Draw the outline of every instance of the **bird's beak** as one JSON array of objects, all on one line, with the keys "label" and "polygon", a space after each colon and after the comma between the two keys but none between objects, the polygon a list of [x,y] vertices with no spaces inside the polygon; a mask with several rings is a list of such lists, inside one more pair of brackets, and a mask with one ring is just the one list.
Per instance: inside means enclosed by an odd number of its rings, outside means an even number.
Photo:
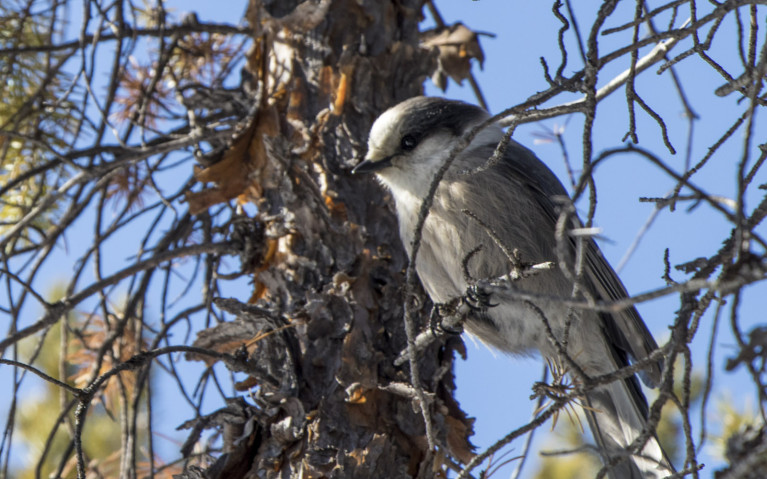
[{"label": "bird's beak", "polygon": [[370,173],[384,169],[392,165],[392,156],[388,156],[379,160],[366,159],[353,168],[352,174],[365,174]]}]

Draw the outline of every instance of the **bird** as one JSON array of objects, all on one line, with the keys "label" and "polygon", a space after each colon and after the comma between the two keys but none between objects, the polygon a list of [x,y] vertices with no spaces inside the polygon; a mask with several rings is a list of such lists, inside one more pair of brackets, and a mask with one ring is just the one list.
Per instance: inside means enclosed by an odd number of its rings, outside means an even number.
[{"label": "bird", "polygon": [[[463,328],[488,345],[511,355],[539,354],[550,363],[568,369],[552,336],[562,346],[565,342],[569,358],[588,377],[603,375],[643,359],[659,347],[634,307],[608,312],[572,307],[572,299],[610,302],[628,297],[626,289],[591,237],[561,235],[558,247],[557,227],[570,196],[555,174],[530,150],[512,139],[499,149],[505,133],[485,109],[464,102],[436,97],[419,96],[408,99],[381,113],[371,127],[364,159],[352,169],[352,174],[373,174],[390,193],[398,221],[401,240],[411,261],[420,208],[439,169],[452,160],[438,184],[422,228],[415,269],[422,285],[434,304],[441,305],[469,298],[470,313]],[[589,389],[580,400],[602,459],[607,463],[609,479],[661,478],[675,471],[654,434],[650,432],[640,453],[627,451],[647,427],[648,404],[635,375]],[[515,266],[553,263],[554,267],[514,278],[509,287],[479,292],[476,286],[482,281],[506,276]],[[663,359],[652,362],[638,373],[644,383],[653,388],[660,384]],[[576,215],[570,215],[569,231],[582,227]],[[574,274],[580,250],[581,275]]]}]

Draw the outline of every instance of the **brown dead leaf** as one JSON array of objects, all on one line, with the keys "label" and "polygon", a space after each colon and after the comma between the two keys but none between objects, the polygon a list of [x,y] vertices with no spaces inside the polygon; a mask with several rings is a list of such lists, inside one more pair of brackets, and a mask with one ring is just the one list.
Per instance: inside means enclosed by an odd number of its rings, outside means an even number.
[{"label": "brown dead leaf", "polygon": [[469,440],[469,436],[473,434],[473,430],[472,426],[459,419],[446,415],[445,420],[447,428],[447,444],[451,454],[465,464],[469,462],[474,456],[472,443]]},{"label": "brown dead leaf", "polygon": [[245,198],[252,199],[260,198],[265,182],[269,182],[270,164],[267,157],[265,138],[274,137],[279,133],[279,119],[275,107],[266,107],[259,109],[252,122],[244,132],[234,140],[233,144],[223,155],[220,161],[206,168],[196,169],[195,178],[199,181],[216,185],[198,192],[190,192],[185,195],[191,214],[197,214],[217,204],[237,198],[242,202]]},{"label": "brown dead leaf", "polygon": [[258,381],[254,376],[249,376],[242,381],[236,382],[234,386],[236,391],[247,391],[252,388],[258,385]]},{"label": "brown dead leaf", "polygon": [[421,46],[428,48],[437,48],[439,52],[437,69],[432,75],[432,81],[443,91],[447,88],[447,76],[460,85],[464,79],[469,78],[471,71],[471,58],[477,59],[481,69],[484,61],[484,54],[478,40],[478,34],[459,22],[451,26],[439,29],[427,30],[421,34]]}]

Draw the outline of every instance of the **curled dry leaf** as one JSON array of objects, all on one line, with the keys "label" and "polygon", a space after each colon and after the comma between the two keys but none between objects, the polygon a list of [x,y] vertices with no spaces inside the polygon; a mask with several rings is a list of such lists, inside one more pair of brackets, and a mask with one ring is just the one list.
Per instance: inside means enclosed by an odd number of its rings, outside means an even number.
[{"label": "curled dry leaf", "polygon": [[439,52],[437,69],[432,73],[432,81],[444,91],[447,85],[447,76],[460,85],[464,79],[469,78],[471,71],[471,58],[477,59],[481,69],[484,61],[484,54],[478,40],[478,33],[471,30],[460,22],[450,26],[424,31],[421,35],[421,45],[426,48],[437,48]]},{"label": "curled dry leaf", "polygon": [[468,419],[461,419],[450,416],[445,416],[445,422],[447,429],[447,444],[451,454],[460,460],[462,463],[467,464],[474,456],[473,447],[469,439],[473,432],[473,421]]},{"label": "curled dry leaf", "polygon": [[279,133],[279,119],[275,107],[266,107],[258,110],[250,125],[235,140],[219,161],[207,168],[198,168],[195,172],[195,177],[199,182],[215,184],[210,188],[206,188],[199,192],[190,192],[185,195],[191,214],[197,214],[217,204],[237,198],[242,202],[260,198],[266,181],[271,177],[269,169],[275,163],[268,161],[265,138],[274,137]]}]

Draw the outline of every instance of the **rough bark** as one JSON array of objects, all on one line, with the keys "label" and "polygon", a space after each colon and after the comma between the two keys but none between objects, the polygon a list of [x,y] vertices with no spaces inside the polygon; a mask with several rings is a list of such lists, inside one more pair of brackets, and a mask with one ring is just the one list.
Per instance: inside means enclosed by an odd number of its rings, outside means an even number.
[{"label": "rough bark", "polygon": [[[403,323],[403,276],[406,260],[391,207],[382,189],[369,178],[352,177],[350,170],[362,153],[370,124],[383,109],[421,92],[423,82],[435,66],[434,55],[417,45],[421,1],[381,2],[376,0],[303,3],[280,0],[251,3],[247,18],[258,34],[249,57],[250,89],[257,107],[252,121],[219,160],[238,163],[258,202],[262,245],[249,260],[255,267],[256,292],[249,305],[235,299],[219,300],[215,305],[238,318],[200,333],[195,345],[211,349],[234,350],[249,357],[248,380],[240,384],[242,389],[252,388],[254,402],[233,399],[226,409],[186,425],[193,430],[186,453],[203,429],[217,426],[224,431],[224,453],[209,470],[187,469],[185,477],[439,477],[445,458],[430,457],[421,412],[406,388],[386,387],[409,384],[408,365],[394,366],[394,360],[407,345]],[[434,394],[430,408],[438,444],[464,460],[469,459],[471,423],[453,400],[452,358],[463,346],[458,336],[424,351],[419,360],[425,391]],[[191,208],[204,208],[213,195],[227,194],[220,188],[190,197]],[[206,181],[217,181],[213,163],[200,173]]]}]

